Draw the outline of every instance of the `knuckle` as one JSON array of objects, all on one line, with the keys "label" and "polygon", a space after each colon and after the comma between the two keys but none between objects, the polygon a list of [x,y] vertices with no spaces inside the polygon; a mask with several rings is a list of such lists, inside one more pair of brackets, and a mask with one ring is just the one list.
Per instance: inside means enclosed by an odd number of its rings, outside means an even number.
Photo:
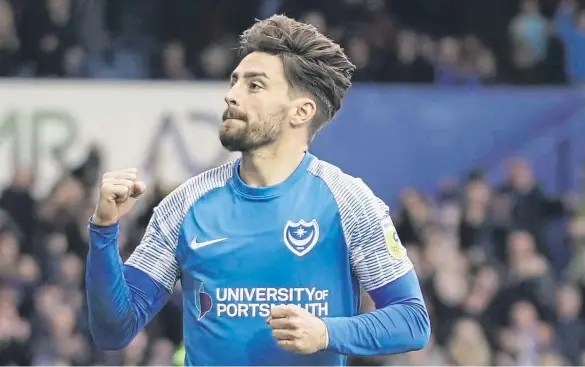
[{"label": "knuckle", "polygon": [[300,328],[302,323],[300,319],[295,317],[290,320],[291,325],[294,329],[298,329]]}]

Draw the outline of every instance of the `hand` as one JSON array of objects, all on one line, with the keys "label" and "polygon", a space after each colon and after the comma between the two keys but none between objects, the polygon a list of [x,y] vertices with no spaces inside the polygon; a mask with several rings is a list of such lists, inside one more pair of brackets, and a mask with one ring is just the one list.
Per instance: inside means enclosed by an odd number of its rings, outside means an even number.
[{"label": "hand", "polygon": [[120,217],[128,213],[138,197],[145,192],[146,188],[145,183],[137,181],[137,169],[133,168],[125,170],[110,172],[103,175],[100,190],[100,195],[97,207],[92,218],[92,223],[101,226],[106,226],[114,224],[118,221]]},{"label": "hand", "polygon": [[294,305],[284,305],[272,308],[271,315],[266,322],[272,329],[272,335],[277,341],[277,345],[283,349],[292,352],[300,354],[311,354],[327,348],[327,329],[324,321],[302,308]]}]

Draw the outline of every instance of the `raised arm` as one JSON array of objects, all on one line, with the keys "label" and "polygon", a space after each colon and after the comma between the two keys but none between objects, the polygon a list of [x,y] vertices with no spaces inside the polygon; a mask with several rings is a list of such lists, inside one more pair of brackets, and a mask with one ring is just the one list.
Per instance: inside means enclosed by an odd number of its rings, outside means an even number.
[{"label": "raised arm", "polygon": [[129,211],[135,198],[142,193],[144,186],[136,181],[136,171],[122,171],[105,174],[100,192],[100,201],[96,210],[89,223],[90,245],[86,269],[86,288],[90,331],[97,346],[103,349],[112,350],[122,349],[130,343],[136,335],[160,310],[168,300],[179,274],[175,253],[176,234],[181,210],[177,200],[172,200],[177,193],[171,194],[155,210],[141,243],[125,266],[120,258],[118,248],[119,228],[118,221],[119,217]]}]

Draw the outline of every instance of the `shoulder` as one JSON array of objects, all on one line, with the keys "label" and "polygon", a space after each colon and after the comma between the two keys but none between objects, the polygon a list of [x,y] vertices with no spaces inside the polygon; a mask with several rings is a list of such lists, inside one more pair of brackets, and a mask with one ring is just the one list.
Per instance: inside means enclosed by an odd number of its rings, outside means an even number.
[{"label": "shoulder", "polygon": [[323,160],[315,159],[309,167],[309,172],[318,177],[327,185],[339,204],[346,205],[357,208],[369,205],[373,203],[378,204],[380,201],[362,179],[350,175],[344,172],[338,167]]},{"label": "shoulder", "polygon": [[314,175],[320,178],[328,187],[335,199],[339,208],[344,226],[347,231],[351,232],[355,229],[373,224],[371,221],[378,220],[387,215],[388,215],[388,208],[386,204],[375,195],[362,179],[350,175],[344,172],[338,167],[325,161],[315,159],[309,167],[309,171]]},{"label": "shoulder", "polygon": [[182,219],[183,214],[203,196],[218,188],[225,186],[232,177],[235,161],[233,161],[201,173],[189,179],[182,184],[165,197],[155,209],[156,213],[165,217],[172,217],[178,219]]}]

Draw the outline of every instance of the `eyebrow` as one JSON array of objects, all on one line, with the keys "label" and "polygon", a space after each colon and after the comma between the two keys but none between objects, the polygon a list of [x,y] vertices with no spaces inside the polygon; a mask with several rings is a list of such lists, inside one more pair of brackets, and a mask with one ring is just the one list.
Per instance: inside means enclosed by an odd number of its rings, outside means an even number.
[{"label": "eyebrow", "polygon": [[[249,71],[250,72],[246,72],[243,74],[243,78],[248,79],[258,77],[262,77],[267,79],[271,79],[267,76],[267,74],[263,72]],[[239,77],[239,76],[237,72],[233,72],[235,73],[232,73],[231,78],[233,80],[235,79],[236,81]]]}]

